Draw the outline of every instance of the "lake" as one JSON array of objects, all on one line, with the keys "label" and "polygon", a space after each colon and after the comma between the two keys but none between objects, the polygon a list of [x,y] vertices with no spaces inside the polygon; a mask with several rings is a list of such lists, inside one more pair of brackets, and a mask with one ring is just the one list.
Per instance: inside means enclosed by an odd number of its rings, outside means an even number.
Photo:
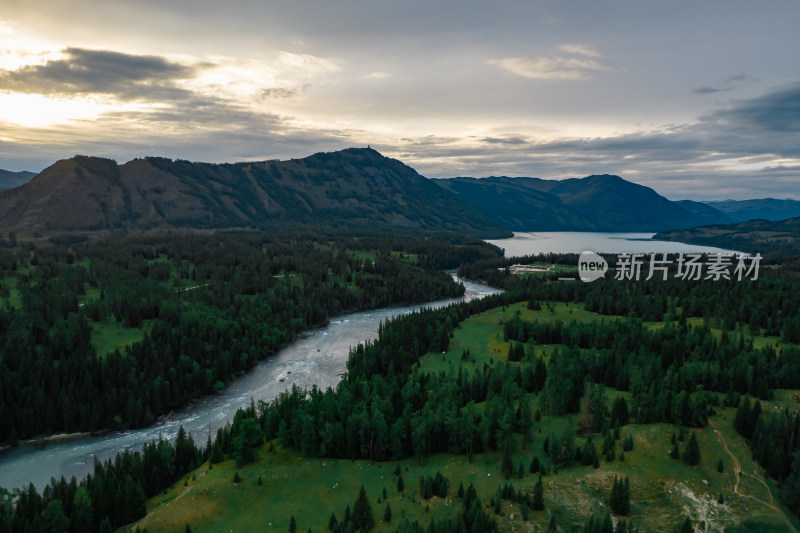
[{"label": "lake", "polygon": [[512,238],[485,241],[504,249],[507,257],[520,256],[544,253],[574,253],[579,254],[584,251],[612,254],[629,253],[724,253],[728,254],[737,252],[720,248],[688,244],[676,242],[651,240],[654,233],[569,232],[568,232],[515,232]]}]

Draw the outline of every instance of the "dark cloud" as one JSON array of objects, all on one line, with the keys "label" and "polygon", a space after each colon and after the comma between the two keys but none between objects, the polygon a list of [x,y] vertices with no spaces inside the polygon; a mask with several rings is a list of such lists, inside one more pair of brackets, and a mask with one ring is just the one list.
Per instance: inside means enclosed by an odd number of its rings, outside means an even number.
[{"label": "dark cloud", "polygon": [[731,82],[754,81],[758,81],[758,79],[754,77],[747,74],[739,74],[728,77],[726,81]]},{"label": "dark cloud", "polygon": [[291,99],[301,94],[310,88],[310,84],[306,84],[300,87],[273,87],[262,90],[259,95],[261,100],[278,99]]},{"label": "dark cloud", "polygon": [[741,102],[729,109],[717,111],[705,117],[706,121],[716,123],[721,126],[739,128],[754,128],[761,131],[786,133],[795,132],[800,132],[800,83],[792,86],[777,90],[760,97]]},{"label": "dark cloud", "polygon": [[520,136],[506,136],[502,137],[486,137],[480,140],[487,143],[493,144],[516,145],[527,144],[529,141],[524,138]]},{"label": "dark cloud", "polygon": [[729,87],[724,88],[708,87],[701,87],[693,90],[692,93],[700,95],[710,94],[727,91],[732,89]]},{"label": "dark cloud", "polygon": [[58,95],[93,94],[113,94],[125,99],[143,98],[165,100],[172,100],[186,97],[188,92],[171,85],[175,81],[192,77],[198,68],[178,64],[161,57],[133,55],[105,50],[93,50],[77,48],[66,48],[63,59],[51,60],[41,65],[27,65],[15,70],[0,70],[0,89],[31,94]]}]

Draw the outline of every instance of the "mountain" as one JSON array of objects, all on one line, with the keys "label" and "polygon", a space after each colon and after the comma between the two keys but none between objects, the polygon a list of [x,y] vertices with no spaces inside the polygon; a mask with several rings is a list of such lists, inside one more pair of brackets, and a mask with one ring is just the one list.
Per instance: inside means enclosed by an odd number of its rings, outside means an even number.
[{"label": "mountain", "polygon": [[437,184],[457,194],[478,212],[515,231],[620,231],[643,232],[692,227],[713,222],[731,222],[723,213],[715,214],[713,209],[702,211],[692,204],[684,207],[661,196],[652,189],[632,183],[614,175],[594,175],[585,178],[560,180],[544,180],[536,178],[491,177],[478,179],[462,177],[436,180]]},{"label": "mountain", "polygon": [[710,205],[706,203],[689,200],[681,200],[679,201],[674,201],[675,204],[695,215],[704,221],[699,225],[718,224],[724,224],[733,223],[739,221]]},{"label": "mountain", "polygon": [[21,185],[27,182],[36,175],[35,173],[26,171],[14,172],[0,169],[0,191],[10,189]]},{"label": "mountain", "polygon": [[402,231],[454,231],[482,237],[511,236],[507,230],[477,213],[466,204],[401,162],[383,156],[373,149],[352,149],[329,153],[318,153],[303,159],[225,164],[196,163],[152,157],[134,160],[119,166],[114,160],[83,156],[57,162],[20,187],[0,193],[0,229],[23,233],[190,228],[257,228],[279,230],[313,229],[317,230]]},{"label": "mountain", "polygon": [[789,218],[800,217],[800,201],[789,199],[781,199],[766,198],[762,199],[755,199],[740,201],[729,200],[705,203],[722,212],[736,221],[742,221],[758,219],[771,220],[784,220]]},{"label": "mountain", "polygon": [[800,251],[800,217],[779,221],[753,220],[727,225],[711,225],[676,231],[672,231],[656,234],[652,239],[675,241],[693,244],[714,246],[734,250],[739,250],[754,254],[759,252],[763,256],[797,255]]},{"label": "mountain", "polygon": [[464,177],[433,180],[439,185],[456,194],[480,214],[493,219],[512,230],[521,231],[532,228],[532,223],[539,231],[559,231],[569,229],[588,231],[597,230],[597,226],[587,219],[562,204],[558,196],[546,192],[547,186],[544,180],[533,178],[492,177],[479,179]]}]

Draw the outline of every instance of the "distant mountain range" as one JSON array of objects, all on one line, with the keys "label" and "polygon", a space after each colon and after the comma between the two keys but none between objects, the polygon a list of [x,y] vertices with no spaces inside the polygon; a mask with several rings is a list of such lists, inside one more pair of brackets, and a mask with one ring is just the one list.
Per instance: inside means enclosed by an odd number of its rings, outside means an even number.
[{"label": "distant mountain range", "polygon": [[760,219],[725,225],[712,225],[682,230],[665,232],[656,234],[652,239],[674,241],[702,245],[714,246],[727,249],[738,250],[754,254],[759,253],[765,256],[796,255],[800,250],[800,217],[777,221],[771,221]]},{"label": "distant mountain range", "polygon": [[478,212],[515,231],[621,231],[644,232],[693,227],[705,224],[731,222],[731,218],[709,206],[696,202],[672,202],[647,187],[632,183],[614,175],[594,175],[581,179],[551,180],[521,177],[456,178],[435,180],[437,184],[455,193]]},{"label": "distant mountain range", "polygon": [[153,157],[138,159],[119,165],[113,160],[84,156],[58,161],[31,179],[32,173],[0,171],[0,186],[16,187],[0,192],[0,231],[49,234],[66,232],[230,229],[417,232],[450,231],[486,238],[510,236],[510,231],[605,231],[654,232],[733,223],[746,217],[777,219],[800,215],[800,201],[771,199],[715,202],[671,201],[649,188],[609,174],[561,180],[518,177],[427,179],[402,162],[382,156],[376,150],[353,148],[336,152],[320,153],[301,159],[225,164],[196,163]]},{"label": "distant mountain range", "polygon": [[758,199],[739,201],[728,200],[724,201],[707,202],[705,203],[718,211],[725,213],[735,221],[742,221],[758,219],[771,220],[784,220],[789,218],[800,217],[800,201],[789,199],[780,199],[767,198],[763,199]]},{"label": "distant mountain range", "polygon": [[25,171],[16,172],[0,169],[0,191],[9,189],[20,186],[29,181],[37,174]]},{"label": "distant mountain range", "polygon": [[20,187],[0,193],[0,228],[25,233],[39,232],[44,233],[111,230],[254,228],[292,231],[302,229],[392,231],[451,231],[482,237],[503,237],[511,235],[509,231],[472,210],[468,205],[399,161],[384,157],[373,149],[352,149],[329,153],[319,153],[302,159],[228,164],[209,164],[159,158],[137,159],[119,166],[114,160],[82,156],[57,162]]}]

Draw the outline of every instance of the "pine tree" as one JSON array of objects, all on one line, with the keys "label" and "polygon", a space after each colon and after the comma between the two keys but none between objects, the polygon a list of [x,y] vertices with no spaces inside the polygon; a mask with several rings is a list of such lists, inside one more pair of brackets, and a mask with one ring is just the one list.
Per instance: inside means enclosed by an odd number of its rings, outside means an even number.
[{"label": "pine tree", "polygon": [[387,502],[387,505],[384,512],[384,519],[383,517],[384,522],[390,522],[392,517],[392,512],[389,504]]},{"label": "pine tree", "polygon": [[544,509],[543,494],[543,490],[542,475],[540,474],[538,479],[534,487],[533,498],[531,506],[533,510],[540,511]]},{"label": "pine tree", "polygon": [[293,514],[290,519],[288,530],[291,533],[296,533],[297,529],[296,520]]},{"label": "pine tree", "polygon": [[511,454],[507,452],[503,454],[501,467],[501,471],[505,476],[507,478],[511,478],[513,471],[513,463],[510,455]]},{"label": "pine tree", "polygon": [[698,465],[701,459],[700,454],[699,446],[697,440],[695,432],[692,433],[683,456],[683,460],[687,465],[694,466]]},{"label": "pine tree", "polygon": [[405,487],[402,475],[398,476],[397,487],[398,492],[403,492]]},{"label": "pine tree", "polygon": [[623,441],[623,450],[626,451],[632,451],[633,449],[633,440],[632,436],[627,436]]},{"label": "pine tree", "polygon": [[680,533],[693,533],[694,531],[693,525],[692,522],[689,517],[686,517],[686,518],[680,530]]},{"label": "pine tree", "polygon": [[717,467],[718,472],[723,473],[724,471],[724,464],[722,459],[719,459]]},{"label": "pine tree", "polygon": [[354,504],[353,510],[352,521],[356,528],[362,528],[369,531],[374,525],[374,519],[371,505],[366,495],[365,487],[362,485],[359,491],[359,494]]},{"label": "pine tree", "polygon": [[612,487],[609,500],[609,506],[614,514],[623,515],[628,515],[630,512],[630,490],[629,479],[625,477],[625,480],[615,477]]},{"label": "pine tree", "polygon": [[600,526],[599,531],[601,533],[613,533],[613,523],[610,514],[607,509]]},{"label": "pine tree", "polygon": [[539,456],[534,456],[531,461],[530,467],[529,469],[530,473],[534,474],[539,472],[540,468],[540,461],[538,457]]},{"label": "pine tree", "polygon": [[100,533],[112,533],[113,531],[109,518],[106,516],[102,521],[100,527]]},{"label": "pine tree", "polygon": [[675,442],[670,452],[670,457],[674,459],[679,459],[680,455],[678,447],[677,442]]},{"label": "pine tree", "polygon": [[328,526],[329,530],[334,530],[334,528],[338,525],[338,521],[334,513],[333,512],[329,520]]}]

